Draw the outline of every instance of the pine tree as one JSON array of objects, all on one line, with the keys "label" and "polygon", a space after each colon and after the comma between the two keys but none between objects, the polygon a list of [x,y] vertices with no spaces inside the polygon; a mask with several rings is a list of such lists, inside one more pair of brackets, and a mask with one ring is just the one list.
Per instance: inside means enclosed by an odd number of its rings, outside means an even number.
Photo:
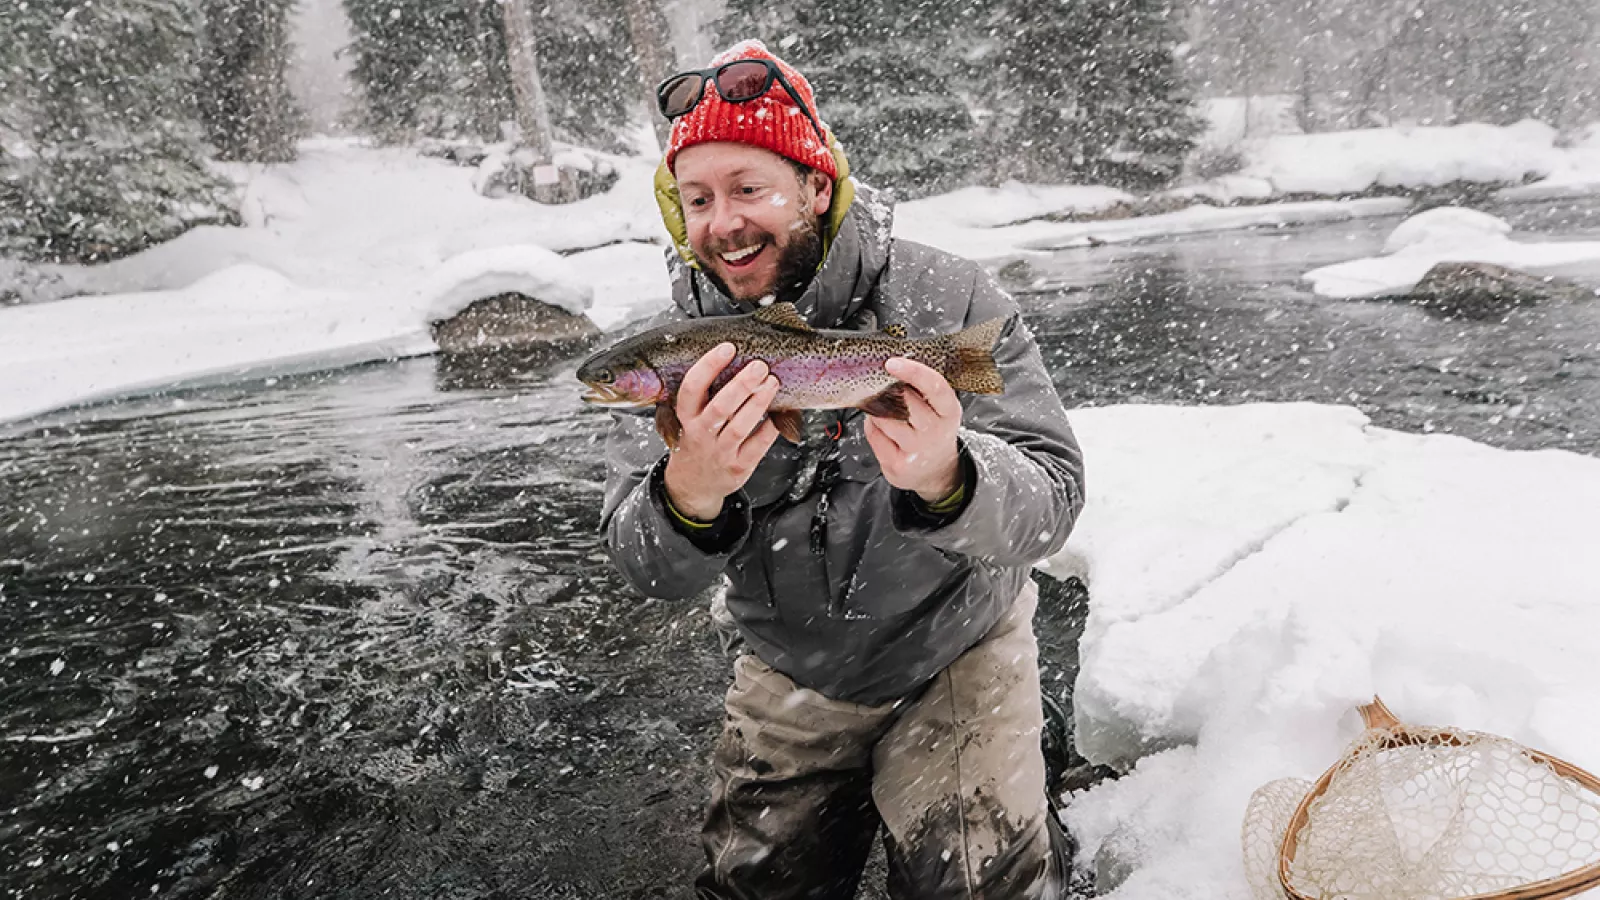
[{"label": "pine tree", "polygon": [[911,7],[888,1],[778,5],[755,0],[733,0],[719,25],[724,46],[749,37],[760,37],[769,47],[805,73],[815,91],[821,116],[838,136],[851,161],[852,171],[874,186],[893,188],[901,197],[912,198],[951,189],[970,180],[977,164],[974,121],[966,98],[957,88],[964,82],[966,69],[960,25],[970,24],[987,0],[929,0]]},{"label": "pine tree", "polygon": [[[389,139],[423,136],[499,140],[502,124],[516,119],[501,11],[498,0],[343,0],[355,37],[354,75],[366,98],[365,127]],[[555,132],[560,139],[618,149],[628,126],[643,115],[618,0],[533,0],[530,11],[540,26],[538,49]]]},{"label": "pine tree", "polygon": [[175,236],[197,223],[227,221],[232,217],[226,186],[205,168],[194,100],[195,55],[198,44],[192,8],[181,0],[32,0],[0,6],[0,32],[8,36],[0,53],[0,111],[9,148],[0,152],[0,249],[26,258],[56,261],[98,261],[130,253]]},{"label": "pine tree", "polygon": [[281,163],[293,159],[303,120],[290,95],[284,73],[289,56],[288,17],[295,0],[201,0],[205,26],[198,102],[207,137],[222,159]]},{"label": "pine tree", "polygon": [[1003,164],[1014,159],[1005,174],[1037,181],[1071,181],[1109,184],[1143,191],[1167,184],[1180,172],[1185,157],[1203,128],[1175,57],[1176,27],[1171,0],[1009,0],[1004,12],[1006,20],[1030,23],[1026,29],[1016,29],[996,56],[998,121],[990,135],[989,153]]}]

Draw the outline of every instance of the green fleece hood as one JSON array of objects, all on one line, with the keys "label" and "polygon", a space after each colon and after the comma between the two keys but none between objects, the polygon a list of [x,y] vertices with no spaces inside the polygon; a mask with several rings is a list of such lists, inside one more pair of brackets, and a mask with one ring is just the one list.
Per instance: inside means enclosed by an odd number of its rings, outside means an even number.
[{"label": "green fleece hood", "polygon": [[[695,269],[700,268],[688,241],[686,221],[676,178],[663,159],[654,176],[654,193],[663,222],[673,241],[678,254],[686,264]],[[849,163],[841,146],[830,129],[828,135],[830,152],[836,163],[838,174],[834,182],[834,191],[832,203],[823,225],[824,259],[847,215],[854,199],[854,186],[849,174]]]}]

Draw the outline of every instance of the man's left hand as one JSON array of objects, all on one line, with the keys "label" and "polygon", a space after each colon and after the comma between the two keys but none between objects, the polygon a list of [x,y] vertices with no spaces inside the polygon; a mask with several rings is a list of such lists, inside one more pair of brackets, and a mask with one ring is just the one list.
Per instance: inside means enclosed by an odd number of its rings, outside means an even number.
[{"label": "man's left hand", "polygon": [[903,394],[910,417],[905,421],[868,416],[863,433],[878,460],[885,480],[898,489],[914,492],[926,503],[937,503],[952,494],[962,483],[957,440],[962,414],[959,398],[944,376],[928,366],[902,358],[892,358],[885,365],[886,373],[910,386]]}]

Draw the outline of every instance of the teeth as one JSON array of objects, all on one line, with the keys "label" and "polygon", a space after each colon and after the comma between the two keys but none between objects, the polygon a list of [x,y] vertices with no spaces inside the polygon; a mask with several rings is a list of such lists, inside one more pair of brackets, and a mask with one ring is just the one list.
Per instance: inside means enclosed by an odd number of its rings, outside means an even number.
[{"label": "teeth", "polygon": [[735,263],[748,258],[756,253],[762,248],[763,244],[758,244],[739,251],[730,253],[723,253],[722,256],[728,262]]}]

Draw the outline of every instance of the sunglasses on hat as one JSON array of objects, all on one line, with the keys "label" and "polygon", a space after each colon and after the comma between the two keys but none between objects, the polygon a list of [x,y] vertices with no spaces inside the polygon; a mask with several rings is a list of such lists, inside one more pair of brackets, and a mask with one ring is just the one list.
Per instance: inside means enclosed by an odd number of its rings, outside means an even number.
[{"label": "sunglasses on hat", "polygon": [[766,95],[775,80],[786,91],[810,122],[825,148],[828,142],[820,123],[810,109],[774,62],[762,59],[747,59],[729,62],[714,68],[678,73],[663,81],[656,89],[659,110],[669,121],[687,114],[695,108],[704,96],[706,85],[709,81],[725,101],[732,103],[750,102]]}]

